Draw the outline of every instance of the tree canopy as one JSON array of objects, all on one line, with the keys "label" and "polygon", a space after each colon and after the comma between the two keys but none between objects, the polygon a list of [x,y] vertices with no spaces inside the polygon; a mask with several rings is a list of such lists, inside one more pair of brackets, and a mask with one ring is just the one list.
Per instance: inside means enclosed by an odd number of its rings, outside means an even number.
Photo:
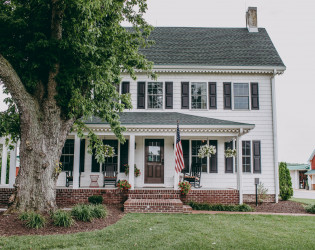
[{"label": "tree canopy", "polygon": [[[130,107],[130,102],[127,95],[119,95],[116,87],[120,82],[120,72],[126,72],[135,78],[135,69],[150,70],[152,64],[146,60],[144,56],[138,53],[139,47],[144,47],[151,43],[147,39],[152,27],[142,18],[147,7],[146,0],[134,0],[130,1],[116,0],[100,0],[92,1],[78,0],[56,1],[46,0],[15,0],[7,1],[1,0],[0,9],[0,54],[10,63],[20,79],[26,92],[30,94],[40,106],[49,93],[49,88],[54,87],[56,103],[61,109],[61,115],[63,119],[74,119],[81,129],[83,124],[77,119],[97,116],[109,122],[113,131],[117,137],[123,140],[121,133],[123,129],[120,125],[118,112],[122,112],[125,106]],[[14,101],[14,94],[5,86],[5,91],[13,96],[13,101],[10,97],[6,101],[9,107],[7,111],[0,114],[0,136],[11,135],[15,138],[19,136],[19,116],[17,115],[18,107]],[[56,86],[49,85],[50,72],[56,72]],[[122,21],[127,21],[133,25],[134,29],[127,29],[121,26]],[[60,26],[53,27],[53,18],[60,21]]]}]

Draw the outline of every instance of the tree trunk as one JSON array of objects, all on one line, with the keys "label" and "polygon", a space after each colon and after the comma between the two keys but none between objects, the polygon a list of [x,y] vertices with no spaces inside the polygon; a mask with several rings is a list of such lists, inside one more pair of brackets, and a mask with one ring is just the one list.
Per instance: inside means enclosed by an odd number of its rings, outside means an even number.
[{"label": "tree trunk", "polygon": [[[9,201],[11,204],[7,212],[20,212],[33,210],[43,213],[56,209],[56,184],[59,173],[59,163],[62,150],[67,136],[73,124],[73,120],[69,120],[65,121],[60,118],[60,109],[54,105],[48,104],[44,104],[41,108],[40,114],[30,119],[30,117],[20,113],[21,129],[20,154],[20,169],[16,180],[14,192]],[[37,112],[30,112],[34,115]]]}]

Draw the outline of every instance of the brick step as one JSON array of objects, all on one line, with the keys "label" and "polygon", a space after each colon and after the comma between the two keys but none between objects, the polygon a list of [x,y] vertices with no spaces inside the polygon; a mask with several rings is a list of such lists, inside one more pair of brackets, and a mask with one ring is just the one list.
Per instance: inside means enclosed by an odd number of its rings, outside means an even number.
[{"label": "brick step", "polygon": [[128,213],[183,213],[183,204],[181,200],[177,199],[133,199],[129,198],[124,204],[124,211]]},{"label": "brick step", "polygon": [[192,207],[191,207],[188,205],[183,205],[183,213],[187,213],[188,214],[192,213]]},{"label": "brick step", "polygon": [[129,198],[134,199],[180,199],[180,194],[178,194],[172,193],[174,194],[166,193],[158,193],[154,194],[148,193],[136,193],[132,194],[132,193],[128,195]]}]

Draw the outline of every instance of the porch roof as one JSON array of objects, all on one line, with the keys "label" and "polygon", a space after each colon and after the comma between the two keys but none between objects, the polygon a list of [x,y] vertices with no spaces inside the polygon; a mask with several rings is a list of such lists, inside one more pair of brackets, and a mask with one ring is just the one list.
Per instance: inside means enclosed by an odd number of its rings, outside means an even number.
[{"label": "porch roof", "polygon": [[[255,124],[250,124],[212,118],[193,115],[186,114],[175,112],[125,112],[120,114],[120,121],[122,125],[176,125],[179,120],[180,125],[198,125],[223,126],[242,127],[253,128]],[[85,122],[87,124],[108,124],[108,122],[104,121],[97,117],[93,117]]]}]

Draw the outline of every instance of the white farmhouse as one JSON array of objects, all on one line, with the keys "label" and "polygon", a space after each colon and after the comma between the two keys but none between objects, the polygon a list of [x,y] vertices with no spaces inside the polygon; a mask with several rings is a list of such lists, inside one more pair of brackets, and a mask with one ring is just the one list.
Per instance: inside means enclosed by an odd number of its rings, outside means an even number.
[{"label": "white farmhouse", "polygon": [[[193,166],[201,166],[200,188],[194,188],[188,196],[181,199],[185,201],[192,200],[202,202],[225,203],[223,204],[249,202],[254,200],[256,177],[268,190],[268,201],[277,202],[279,190],[278,183],[277,134],[275,92],[275,77],[283,73],[286,69],[266,30],[257,26],[257,9],[250,7],[247,12],[247,28],[202,28],[180,27],[156,27],[151,35],[151,39],[156,41],[154,46],[142,50],[149,60],[154,62],[154,70],[158,75],[157,80],[152,80],[144,73],[138,72],[136,81],[124,74],[120,88],[121,93],[130,93],[133,107],[121,114],[121,123],[127,129],[124,135],[127,140],[125,144],[120,144],[111,131],[107,123],[96,118],[90,119],[87,123],[105,143],[115,147],[115,156],[107,159],[105,164],[101,165],[87,152],[88,140],[80,140],[76,134],[71,134],[65,145],[61,159],[65,170],[60,176],[58,181],[57,200],[61,203],[82,201],[82,192],[87,196],[93,194],[102,194],[108,203],[119,201],[118,192],[112,184],[107,182],[110,176],[105,172],[118,171],[117,179],[130,181],[131,189],[128,204],[145,204],[143,197],[165,199],[169,196],[178,198],[178,180],[182,177],[175,172],[174,146],[176,138],[177,120],[179,124],[186,172],[191,172]],[[209,158],[198,159],[198,151],[201,145],[215,145],[217,153]],[[226,148],[237,149],[236,157],[225,158]],[[134,167],[140,170],[141,175],[135,178]],[[65,188],[66,184],[66,169],[69,176],[68,181],[69,187]],[[129,167],[129,175],[125,174],[126,163]]]}]

